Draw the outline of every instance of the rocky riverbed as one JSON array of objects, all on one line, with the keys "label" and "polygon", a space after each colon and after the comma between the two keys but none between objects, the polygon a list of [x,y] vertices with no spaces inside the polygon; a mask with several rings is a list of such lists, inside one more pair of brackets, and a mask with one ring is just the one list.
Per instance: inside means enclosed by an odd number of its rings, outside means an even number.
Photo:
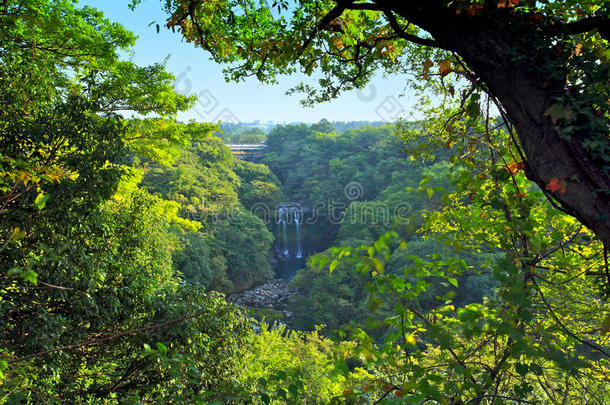
[{"label": "rocky riverbed", "polygon": [[270,309],[285,312],[286,305],[289,297],[296,294],[296,290],[290,288],[286,280],[278,279],[273,279],[261,285],[248,290],[233,294],[228,297],[228,300],[238,305],[248,307]]}]

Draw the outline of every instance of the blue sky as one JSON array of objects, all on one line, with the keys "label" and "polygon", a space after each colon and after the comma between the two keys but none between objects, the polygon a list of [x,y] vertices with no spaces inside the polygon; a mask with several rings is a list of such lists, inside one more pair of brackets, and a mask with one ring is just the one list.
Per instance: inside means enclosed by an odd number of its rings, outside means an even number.
[{"label": "blue sky", "polygon": [[[406,97],[398,97],[404,90],[404,79],[400,77],[383,78],[379,74],[365,90],[349,92],[330,103],[319,104],[312,109],[300,106],[300,95],[285,96],[285,91],[307,77],[295,75],[281,78],[278,85],[265,85],[253,79],[242,83],[227,83],[222,74],[222,67],[210,60],[206,52],[182,40],[181,35],[162,28],[166,17],[160,0],[145,0],[132,12],[126,0],[109,0],[103,1],[87,0],[79,3],[90,5],[104,12],[106,18],[120,23],[139,37],[130,58],[140,66],[162,61],[169,56],[167,67],[177,78],[176,87],[178,91],[198,94],[200,99],[193,109],[178,115],[180,120],[193,120],[205,122],[232,121],[250,122],[257,120],[264,122],[316,122],[323,118],[333,121],[373,120],[394,121],[409,110],[412,100]],[[159,34],[154,24],[150,25],[154,20],[162,26]]]}]

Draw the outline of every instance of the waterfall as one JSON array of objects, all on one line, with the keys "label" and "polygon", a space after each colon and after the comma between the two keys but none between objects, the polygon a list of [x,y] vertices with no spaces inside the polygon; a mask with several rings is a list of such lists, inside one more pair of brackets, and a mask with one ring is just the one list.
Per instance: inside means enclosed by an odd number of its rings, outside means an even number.
[{"label": "waterfall", "polygon": [[[303,209],[297,204],[281,204],[278,208],[278,217],[277,224],[281,224],[281,232],[282,252],[287,259],[291,257],[291,252],[293,258],[302,259],[303,255],[301,229],[303,221]],[[290,234],[290,239],[288,233],[288,225],[292,224],[293,220],[295,224],[295,232]],[[293,244],[296,237],[296,246]]]},{"label": "waterfall", "polygon": [[284,208],[280,206],[279,211],[279,220],[282,224],[282,229],[283,247],[283,251],[286,256],[289,254],[287,240],[287,223],[286,212]]},{"label": "waterfall", "polygon": [[274,269],[276,277],[285,280],[290,280],[295,276],[296,272],[304,267],[307,245],[305,245],[306,235],[307,229],[303,227],[306,223],[305,218],[305,212],[299,203],[281,203],[277,208],[276,215],[276,241],[275,248],[278,255],[276,265]]},{"label": "waterfall", "polygon": [[296,258],[302,258],[302,247],[301,243],[300,226],[298,212],[297,210],[294,210],[294,218],[296,226],[297,249]]}]

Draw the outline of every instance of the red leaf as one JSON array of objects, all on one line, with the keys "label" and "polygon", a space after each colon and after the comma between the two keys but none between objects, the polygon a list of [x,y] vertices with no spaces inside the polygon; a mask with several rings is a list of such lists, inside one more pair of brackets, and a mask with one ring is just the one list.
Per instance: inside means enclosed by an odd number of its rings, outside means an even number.
[{"label": "red leaf", "polygon": [[504,166],[504,169],[511,173],[516,173],[519,169],[523,169],[525,166],[524,162],[517,162],[519,163],[514,163],[507,166]]},{"label": "red leaf", "polygon": [[549,183],[547,183],[545,189],[551,192],[556,192],[558,191],[563,194],[566,192],[566,183],[564,180],[560,180],[557,178],[552,178]]}]

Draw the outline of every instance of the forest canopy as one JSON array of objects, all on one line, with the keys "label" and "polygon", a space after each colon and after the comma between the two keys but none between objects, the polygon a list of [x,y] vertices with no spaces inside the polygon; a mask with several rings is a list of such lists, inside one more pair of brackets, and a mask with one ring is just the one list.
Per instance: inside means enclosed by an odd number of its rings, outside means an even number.
[{"label": "forest canopy", "polygon": [[[321,77],[316,86],[298,85],[307,105],[330,100],[346,90],[364,87],[376,71],[405,74],[405,82],[420,98],[421,120],[385,124],[335,121],[275,126],[177,121],[176,116],[191,107],[197,98],[177,92],[165,62],[143,67],[124,57],[132,50],[136,36],[95,9],[67,0],[8,0],[0,4],[0,403],[65,404],[193,403],[198,404],[607,404],[610,400],[610,283],[609,62],[609,2],[489,0],[338,1],[162,0],[168,18],[164,25],[211,54],[232,81],[252,76],[266,83],[299,71]],[[286,308],[246,308],[232,303],[237,293],[249,294],[272,279],[290,258],[301,267],[287,286]],[[257,155],[238,159],[226,143],[262,143]],[[296,256],[288,247],[286,228],[290,219],[300,248]]]},{"label": "forest canopy", "polygon": [[[434,137],[452,143],[469,135],[457,125],[469,118],[477,119],[494,105],[508,126],[523,159],[527,176],[543,190],[565,210],[591,229],[608,245],[610,240],[610,175],[607,170],[610,151],[608,104],[609,97],[610,19],[610,2],[477,0],[391,1],[315,0],[277,1],[270,5],[255,0],[229,1],[167,0],[161,2],[168,13],[167,27],[179,30],[187,40],[209,52],[215,61],[227,65],[225,72],[228,79],[239,81],[251,75],[266,83],[274,83],[281,74],[322,72],[317,86],[302,84],[291,90],[305,92],[307,104],[335,99],[343,90],[363,87],[377,71],[408,74],[415,78],[410,82],[415,88],[431,90],[442,95],[443,111],[455,110],[446,117],[445,125],[433,132]],[[566,184],[557,193],[556,183]]]}]

